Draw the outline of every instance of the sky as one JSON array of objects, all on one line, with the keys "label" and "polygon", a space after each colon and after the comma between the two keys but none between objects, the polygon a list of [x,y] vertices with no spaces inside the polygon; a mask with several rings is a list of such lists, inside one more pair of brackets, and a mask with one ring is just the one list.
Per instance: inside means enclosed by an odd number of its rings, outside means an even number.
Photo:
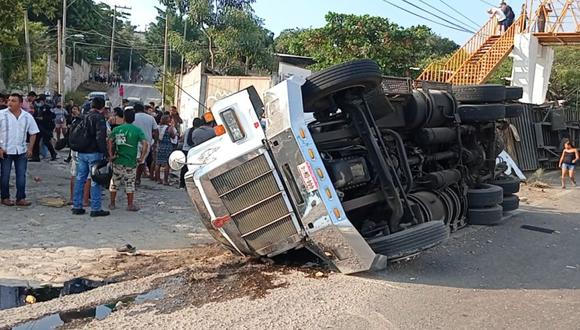
[{"label": "sky", "polygon": [[[453,40],[459,44],[465,43],[472,35],[471,33],[458,31],[430,22],[403,11],[393,6],[389,2],[436,21],[441,21],[423,11],[407,4],[402,0],[261,0],[257,0],[253,7],[257,16],[264,19],[265,27],[277,34],[281,31],[288,28],[295,28],[322,27],[325,23],[324,15],[329,11],[352,14],[366,14],[388,18],[390,21],[406,27],[413,25],[423,24],[431,27],[435,33]],[[499,4],[499,0],[437,0],[408,0],[410,2],[469,30],[475,30],[473,24],[444,5],[443,2],[452,5],[455,9],[481,26],[487,21],[488,17],[486,10],[490,8],[492,4]],[[142,30],[155,19],[157,12],[154,6],[159,6],[158,0],[102,0],[110,5],[119,5],[133,8],[127,12],[131,13],[131,20],[133,24],[138,26],[138,30]],[[518,15],[525,0],[507,1]],[[458,19],[453,20],[429,7],[428,4]]]}]

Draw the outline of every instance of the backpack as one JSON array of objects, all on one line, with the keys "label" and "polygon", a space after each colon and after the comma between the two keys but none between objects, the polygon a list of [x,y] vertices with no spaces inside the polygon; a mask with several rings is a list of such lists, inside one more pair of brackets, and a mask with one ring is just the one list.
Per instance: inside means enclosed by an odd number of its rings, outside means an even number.
[{"label": "backpack", "polygon": [[89,123],[87,119],[88,115],[82,115],[81,117],[73,121],[68,131],[69,146],[73,151],[82,152],[88,148],[91,144],[92,140],[94,140],[94,137],[91,137]]}]

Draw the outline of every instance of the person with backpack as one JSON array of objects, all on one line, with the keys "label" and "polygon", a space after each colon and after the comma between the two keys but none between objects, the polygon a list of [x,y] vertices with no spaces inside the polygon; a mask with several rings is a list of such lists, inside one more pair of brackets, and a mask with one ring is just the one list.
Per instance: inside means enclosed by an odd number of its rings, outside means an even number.
[{"label": "person with backpack", "polygon": [[[104,114],[105,104],[105,100],[101,98],[94,98],[91,104],[91,110],[77,121],[72,124],[69,131],[69,144],[72,150],[78,152],[77,167],[77,174],[75,183],[72,213],[76,215],[81,215],[86,213],[83,207],[83,187],[90,172],[92,166],[101,162],[107,153],[107,125]],[[111,212],[102,210],[101,199],[101,186],[93,180],[91,184],[90,197],[91,217],[97,217],[108,216]]]}]

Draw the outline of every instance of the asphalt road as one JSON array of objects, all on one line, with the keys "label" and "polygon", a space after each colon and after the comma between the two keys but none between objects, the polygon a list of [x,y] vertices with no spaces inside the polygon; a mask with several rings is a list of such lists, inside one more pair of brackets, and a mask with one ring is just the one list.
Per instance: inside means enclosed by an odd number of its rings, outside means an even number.
[{"label": "asphalt road", "polygon": [[[118,328],[135,329],[181,329],[185,328],[212,329],[218,328],[239,329],[289,328],[294,329],[511,329],[579,329],[580,317],[580,212],[577,206],[580,198],[580,188],[562,190],[557,187],[531,192],[523,188],[529,202],[524,202],[521,209],[507,217],[501,225],[493,227],[472,226],[453,234],[448,242],[425,253],[413,260],[392,264],[384,271],[347,276],[338,274],[318,278],[296,271],[280,275],[274,280],[283,285],[255,298],[236,296],[233,292],[243,292],[239,282],[233,281],[237,275],[224,275],[222,282],[213,279],[203,282],[194,271],[176,277],[168,276],[164,284],[157,284],[168,294],[155,303],[128,305],[103,320],[94,320],[77,328],[106,329]],[[21,309],[23,312],[7,310],[0,313],[0,318],[23,319],[22,314],[46,307],[55,310],[72,309],[79,305],[73,299],[89,299],[94,293],[88,292]],[[530,225],[556,231],[547,233],[524,229],[521,225]],[[121,297],[113,288],[102,287],[100,292]],[[209,296],[209,302],[191,303],[197,296]],[[201,287],[184,287],[192,277]],[[146,292],[152,287],[136,285],[135,292]],[[232,293],[232,299],[218,299],[221,294]],[[225,292],[213,288],[219,284],[224,284]],[[207,291],[196,291],[203,287]]]},{"label": "asphalt road", "polygon": [[[124,94],[123,98],[134,97],[139,97],[144,103],[148,103],[153,100],[157,105],[161,102],[161,92],[151,85],[141,84],[133,84],[123,83],[124,90]],[[113,87],[115,88],[110,88],[107,92],[113,106],[113,107],[120,106],[122,99],[119,93],[119,87]]]},{"label": "asphalt road", "polygon": [[[493,227],[472,226],[452,235],[450,241],[410,261],[391,264],[386,271],[362,274],[354,276],[332,275],[327,279],[317,280],[306,276],[288,280],[288,287],[273,290],[263,298],[255,300],[232,300],[195,307],[182,302],[190,293],[167,299],[155,308],[145,311],[140,306],[134,306],[103,321],[93,322],[88,325],[103,329],[114,326],[144,326],[178,328],[196,324],[200,328],[272,328],[395,329],[578,329],[580,321],[580,217],[577,206],[580,189],[561,190],[557,188],[547,190],[545,200],[527,205],[507,218],[503,224]],[[557,230],[551,234],[523,229],[524,224]],[[163,306],[174,304],[180,306],[168,312],[163,312]]]}]

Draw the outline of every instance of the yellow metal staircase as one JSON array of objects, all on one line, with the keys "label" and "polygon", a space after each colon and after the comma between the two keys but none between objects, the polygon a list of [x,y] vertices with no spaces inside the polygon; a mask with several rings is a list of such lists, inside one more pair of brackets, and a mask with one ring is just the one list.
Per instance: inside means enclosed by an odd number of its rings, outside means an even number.
[{"label": "yellow metal staircase", "polygon": [[431,63],[419,77],[418,80],[425,80],[450,83],[456,85],[481,84],[485,82],[506,56],[510,53],[514,46],[514,35],[524,30],[525,15],[521,15],[510,27],[507,31],[500,35],[498,24],[496,18],[491,18],[464,46],[459,49],[445,62],[437,62]]}]

